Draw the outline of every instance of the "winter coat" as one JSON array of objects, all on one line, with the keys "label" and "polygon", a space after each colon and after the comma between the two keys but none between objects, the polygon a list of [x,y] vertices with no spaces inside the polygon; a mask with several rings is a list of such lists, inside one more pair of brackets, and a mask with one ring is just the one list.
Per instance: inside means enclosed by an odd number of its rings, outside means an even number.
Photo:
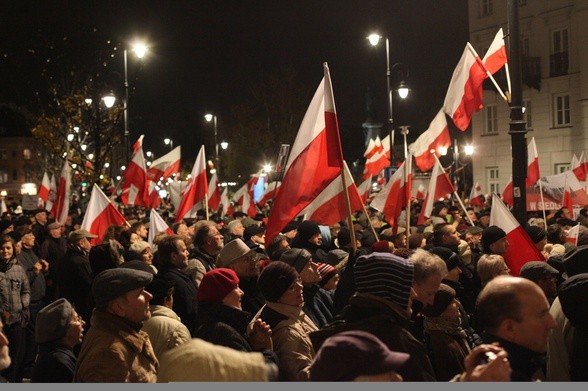
[{"label": "winter coat", "polygon": [[159,359],[163,353],[173,348],[191,340],[191,335],[187,327],[182,323],[180,318],[172,309],[159,305],[150,305],[151,317],[143,323],[141,330],[145,331],[149,336],[152,347],[156,357]]},{"label": "winter coat", "polygon": [[[3,323],[6,325],[11,325],[22,320],[23,315],[28,317],[28,309],[30,302],[30,288],[28,279],[24,268],[18,263],[16,257],[7,262],[0,260],[0,302],[2,311],[8,311],[10,314],[9,318]],[[26,316],[23,312],[27,313]]]},{"label": "winter coat", "polygon": [[31,383],[71,383],[74,375],[76,361],[76,357],[71,349],[52,343],[39,344],[39,352],[31,376]]},{"label": "winter coat", "polygon": [[157,278],[162,278],[167,281],[173,282],[175,289],[173,297],[173,311],[180,317],[181,321],[188,329],[193,337],[196,330],[197,321],[196,320],[198,307],[198,303],[196,299],[197,289],[189,275],[179,268],[168,263],[160,265]]},{"label": "winter coat", "polygon": [[319,328],[333,321],[334,315],[333,303],[334,291],[326,291],[316,284],[309,286],[305,286],[303,292],[304,300],[304,304],[303,308],[305,313],[315,324]]},{"label": "winter coat", "polygon": [[31,291],[31,302],[38,302],[44,298],[46,291],[46,285],[44,272],[35,273],[34,266],[37,262],[41,262],[39,258],[32,249],[28,249],[23,247],[20,254],[17,257],[19,264],[23,267],[27,274]]},{"label": "winter coat", "polygon": [[309,336],[310,333],[319,329],[317,327],[301,308],[272,302],[268,302],[254,317],[251,323],[255,322],[258,317],[263,320],[272,328],[272,337],[274,352],[278,355],[280,374],[280,379],[287,381],[309,381],[309,369],[312,361],[315,355],[315,351]]},{"label": "winter coat", "polygon": [[56,273],[56,277],[59,289],[60,297],[66,298],[76,309],[77,312],[85,319],[90,319],[94,305],[91,290],[93,275],[89,261],[88,254],[80,248],[74,247],[69,247],[65,256],[59,261]]},{"label": "winter coat", "polygon": [[556,298],[552,304],[550,310],[550,314],[555,318],[556,326],[549,334],[547,353],[547,366],[546,381],[570,381],[569,356],[573,342],[574,328],[563,312],[559,298]]},{"label": "winter coat", "polygon": [[74,376],[73,382],[113,383],[123,383],[127,382],[136,383],[154,383],[157,379],[157,374],[158,361],[153,351],[148,334],[135,325],[131,325],[128,321],[112,314],[94,309],[91,321],[91,326],[83,341],[79,355]]}]

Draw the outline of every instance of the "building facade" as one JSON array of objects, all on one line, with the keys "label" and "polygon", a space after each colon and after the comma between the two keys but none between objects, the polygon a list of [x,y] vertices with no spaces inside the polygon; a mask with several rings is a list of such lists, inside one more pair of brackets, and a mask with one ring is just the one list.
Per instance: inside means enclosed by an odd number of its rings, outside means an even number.
[{"label": "building facade", "polygon": [[[527,144],[533,136],[536,142],[540,166],[540,172],[542,176],[560,173],[569,169],[573,153],[579,157],[588,147],[588,0],[519,0],[519,10],[523,89],[527,135]],[[490,84],[485,83],[483,109],[474,115],[472,122],[472,142],[476,149],[473,158],[474,182],[480,182],[484,193],[501,193],[512,175],[511,137],[508,133],[510,118],[509,106]],[[482,57],[500,27],[508,35],[507,0],[468,0],[470,41]]]}]

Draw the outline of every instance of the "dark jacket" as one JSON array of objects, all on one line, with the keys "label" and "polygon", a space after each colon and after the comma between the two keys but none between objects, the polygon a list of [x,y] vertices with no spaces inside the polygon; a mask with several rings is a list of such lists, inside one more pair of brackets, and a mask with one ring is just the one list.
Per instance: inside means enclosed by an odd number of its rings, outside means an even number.
[{"label": "dark jacket", "polygon": [[333,321],[334,315],[333,305],[334,291],[326,291],[316,284],[312,285],[313,286],[304,287],[303,293],[304,299],[304,304],[303,309],[306,314],[315,324],[319,328]]},{"label": "dark jacket", "polygon": [[404,381],[435,381],[435,375],[425,347],[421,342],[414,338],[408,330],[408,314],[404,314],[402,309],[390,301],[378,297],[374,295],[362,293],[356,293],[350,300],[348,305],[340,315],[340,319],[318,331],[310,334],[315,350],[318,350],[326,338],[343,331],[352,330],[361,330],[371,333],[376,336],[393,351],[409,353],[411,359],[397,372],[403,376]]},{"label": "dark jacket", "polygon": [[71,383],[73,379],[76,362],[76,357],[71,349],[52,343],[39,344],[39,351],[35,365],[32,372],[31,379],[31,383]]},{"label": "dark jacket", "polygon": [[484,332],[482,339],[484,343],[491,343],[498,342],[508,353],[508,359],[512,368],[511,381],[533,381],[544,378],[543,369],[546,363],[546,355],[532,351],[526,348],[493,335]]},{"label": "dark jacket", "polygon": [[76,309],[79,314],[85,319],[90,319],[92,314],[92,310],[94,306],[91,289],[93,278],[93,274],[90,265],[88,255],[85,251],[76,247],[69,247],[64,258],[59,261],[59,265],[56,276],[59,289],[60,297],[66,298]]},{"label": "dark jacket", "polygon": [[17,257],[19,263],[26,272],[31,291],[31,298],[30,296],[31,303],[38,302],[44,298],[46,290],[46,284],[43,270],[36,274],[34,271],[34,265],[41,260],[39,258],[32,249],[28,249],[23,247],[20,254]]},{"label": "dark jacket", "polygon": [[255,314],[262,308],[265,303],[265,299],[261,293],[257,284],[257,277],[253,277],[251,278],[240,278],[239,286],[244,293],[241,304],[243,311],[249,312],[251,314]]},{"label": "dark jacket", "polygon": [[197,289],[190,276],[179,268],[168,263],[164,263],[160,267],[156,278],[161,278],[174,284],[175,290],[173,297],[173,311],[180,317],[182,322],[188,329],[193,337],[197,327],[196,317],[198,310],[198,303],[196,299]]}]

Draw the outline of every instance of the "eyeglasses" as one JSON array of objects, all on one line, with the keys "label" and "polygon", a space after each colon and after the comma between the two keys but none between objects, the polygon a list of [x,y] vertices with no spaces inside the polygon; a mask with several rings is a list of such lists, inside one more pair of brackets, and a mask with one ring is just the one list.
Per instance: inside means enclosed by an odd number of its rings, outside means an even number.
[{"label": "eyeglasses", "polygon": [[78,314],[77,314],[75,318],[72,321],[72,323],[84,324],[85,323],[82,317]]}]

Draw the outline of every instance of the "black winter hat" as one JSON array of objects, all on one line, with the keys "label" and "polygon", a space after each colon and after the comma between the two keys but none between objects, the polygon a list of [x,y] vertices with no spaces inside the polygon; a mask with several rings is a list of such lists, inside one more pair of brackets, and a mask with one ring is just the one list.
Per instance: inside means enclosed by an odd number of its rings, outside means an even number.
[{"label": "black winter hat", "polygon": [[286,263],[281,261],[272,261],[263,269],[258,279],[258,286],[265,299],[270,302],[276,302],[298,278],[298,274],[294,268]]},{"label": "black winter hat", "polygon": [[506,232],[497,226],[493,225],[484,229],[482,233],[481,242],[482,242],[483,250],[488,253],[491,251],[489,247],[494,243],[503,238],[506,237]]},{"label": "black winter hat", "polygon": [[527,226],[526,231],[535,244],[539,243],[542,240],[546,238],[546,230],[538,226]]},{"label": "black winter hat", "polygon": [[446,264],[448,272],[459,266],[459,257],[456,253],[445,247],[435,247],[428,251],[434,254],[439,256]]},{"label": "black winter hat", "polygon": [[581,273],[569,278],[561,284],[558,291],[558,295],[564,315],[566,316],[574,327],[588,332],[588,313],[586,309],[588,306],[588,273]]},{"label": "black winter hat", "polygon": [[439,317],[456,297],[456,293],[454,289],[449,286],[445,284],[441,284],[435,295],[434,301],[433,305],[429,306],[425,306],[421,311],[425,316],[432,317]]},{"label": "black winter hat", "polygon": [[309,240],[315,235],[320,233],[320,229],[318,224],[314,221],[310,221],[306,220],[306,221],[301,222],[297,229],[298,237],[304,242]]}]

